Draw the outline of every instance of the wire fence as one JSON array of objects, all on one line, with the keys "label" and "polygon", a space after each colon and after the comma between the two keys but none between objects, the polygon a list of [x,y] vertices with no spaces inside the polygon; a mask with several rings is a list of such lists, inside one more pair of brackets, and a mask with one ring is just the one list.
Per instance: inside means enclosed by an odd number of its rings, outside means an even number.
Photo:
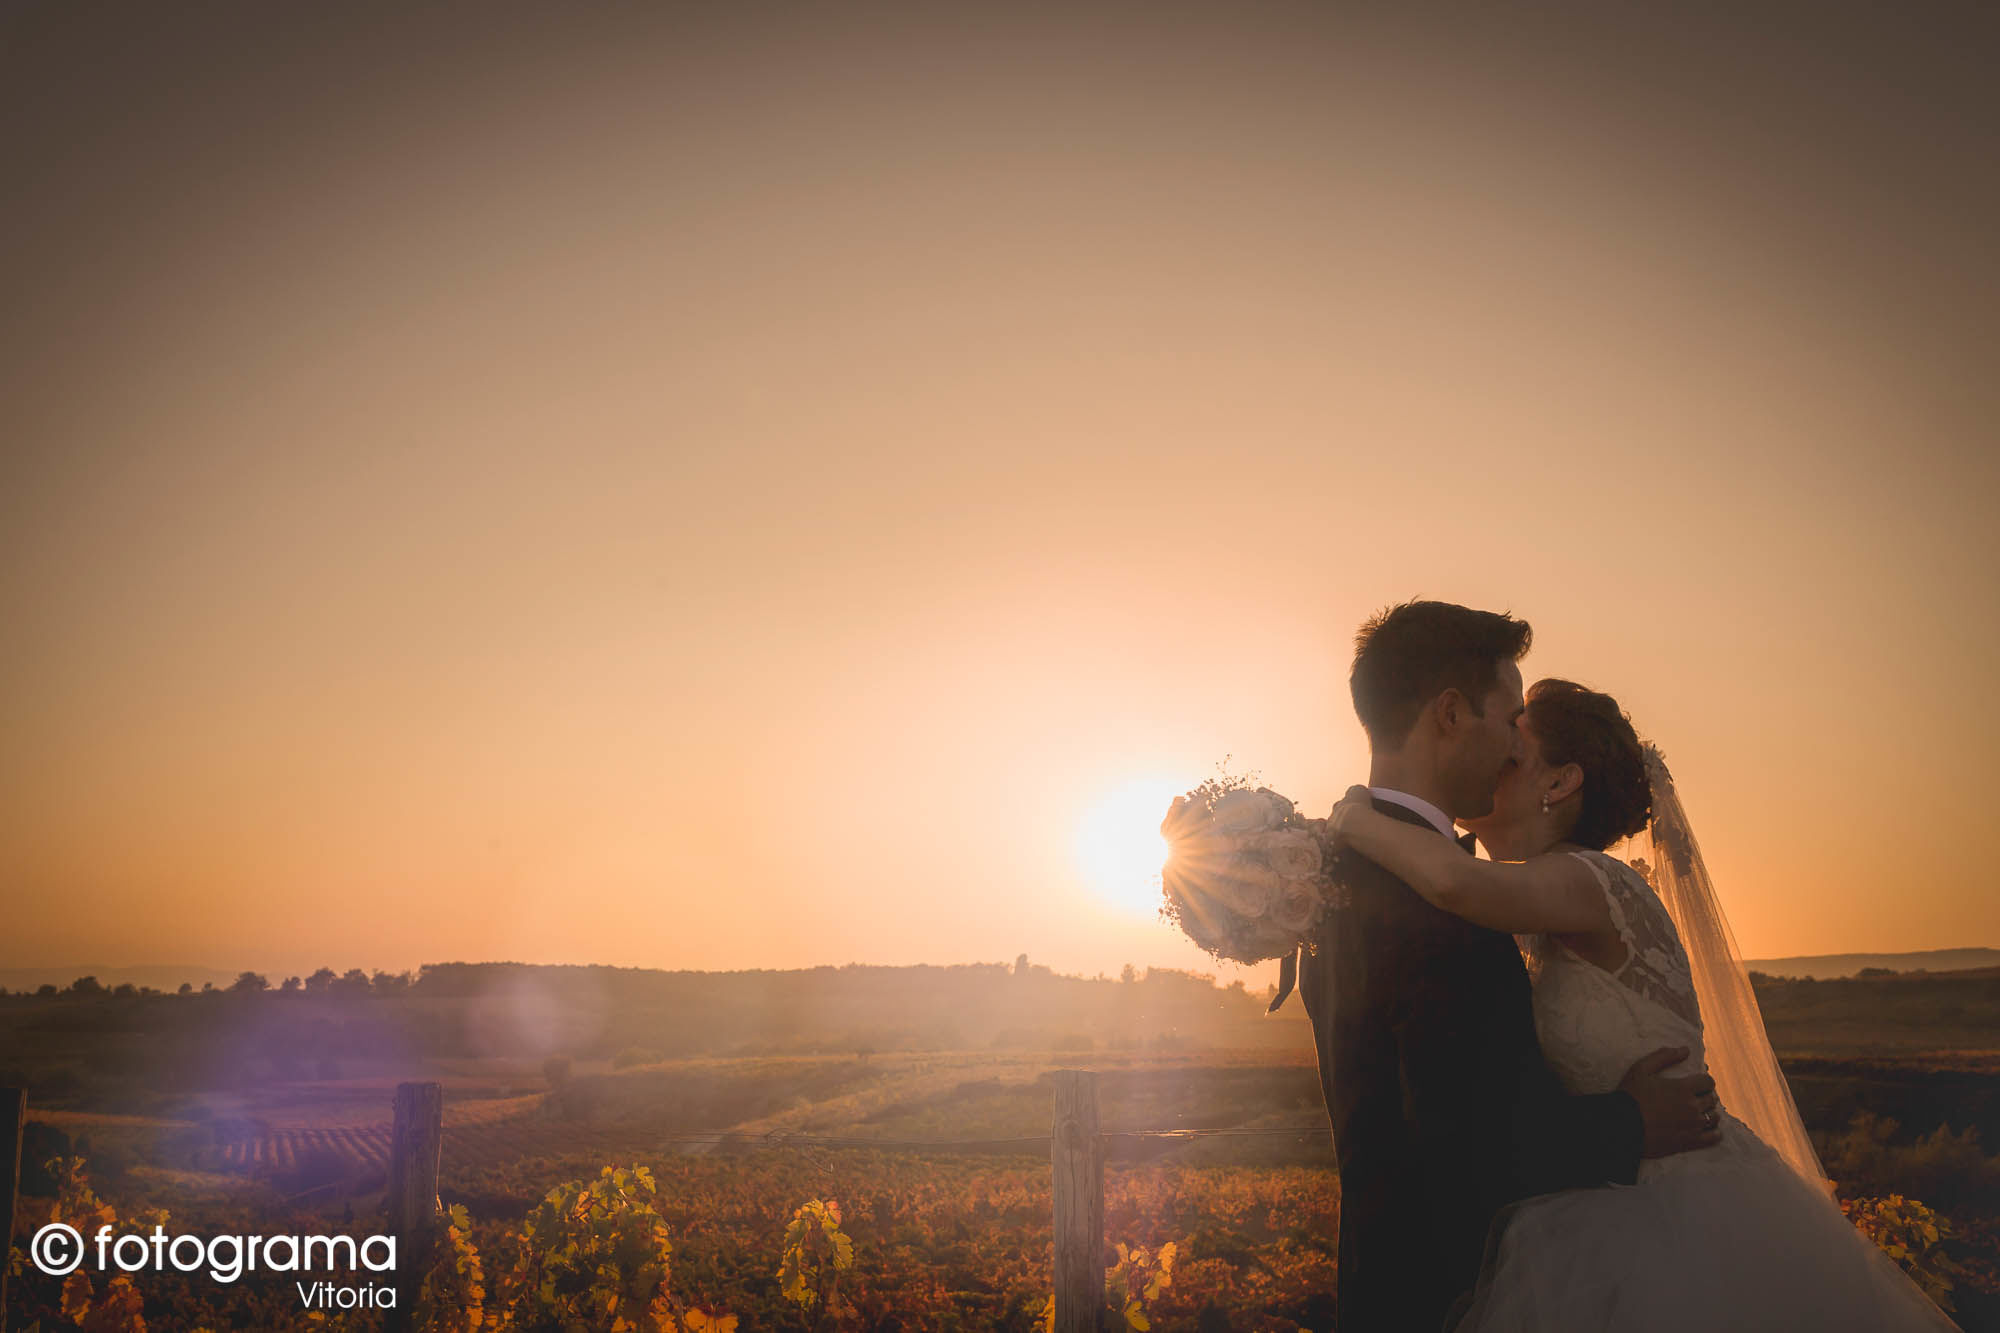
[{"label": "wire fence", "polygon": [[[825,1136],[782,1131],[751,1133],[738,1131],[686,1131],[656,1136],[661,1143],[719,1144],[770,1146],[854,1147],[911,1150],[938,1148],[1014,1148],[1050,1151],[1056,1142],[1054,1135],[993,1138],[937,1138],[907,1139]],[[1156,1140],[1183,1141],[1201,1138],[1249,1137],[1292,1137],[1327,1134],[1326,1124],[1252,1128],[1098,1130],[1095,1136],[1101,1140]]]}]

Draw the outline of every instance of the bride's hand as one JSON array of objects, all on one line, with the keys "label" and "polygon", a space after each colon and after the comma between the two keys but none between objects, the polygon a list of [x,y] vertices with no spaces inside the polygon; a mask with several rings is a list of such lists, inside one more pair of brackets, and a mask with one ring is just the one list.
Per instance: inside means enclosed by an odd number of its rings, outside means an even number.
[{"label": "bride's hand", "polygon": [[1326,823],[1326,832],[1329,839],[1337,845],[1345,841],[1345,821],[1356,810],[1372,809],[1372,799],[1366,785],[1356,785],[1349,788],[1344,797],[1333,806]]}]

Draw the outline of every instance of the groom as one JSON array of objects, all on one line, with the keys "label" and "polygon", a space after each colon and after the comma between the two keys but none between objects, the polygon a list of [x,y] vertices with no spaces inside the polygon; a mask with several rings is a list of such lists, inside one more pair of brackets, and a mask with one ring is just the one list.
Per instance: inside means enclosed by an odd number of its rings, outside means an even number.
[{"label": "groom", "polygon": [[[1714,1103],[1712,1078],[1667,1078],[1660,1071],[1686,1057],[1686,1049],[1660,1050],[1633,1065],[1617,1091],[1571,1097],[1543,1063],[1533,1023],[1529,982],[1515,939],[1435,909],[1384,868],[1348,850],[1335,868],[1342,896],[1295,967],[1298,987],[1312,1023],[1342,1184],[1337,1313],[1346,1333],[1409,1329],[1435,1333],[1478,1276],[1490,1224],[1508,1202],[1548,1191],[1634,1181],[1640,1161],[1716,1142],[1703,1117]],[[1417,600],[1378,614],[1360,629],[1349,686],[1371,748],[1370,784],[1378,811],[1453,838],[1453,821],[1487,815],[1504,768],[1516,761],[1523,693],[1518,661],[1530,645],[1530,626],[1510,616]],[[1286,958],[1273,1011],[1291,990],[1295,960]]]}]

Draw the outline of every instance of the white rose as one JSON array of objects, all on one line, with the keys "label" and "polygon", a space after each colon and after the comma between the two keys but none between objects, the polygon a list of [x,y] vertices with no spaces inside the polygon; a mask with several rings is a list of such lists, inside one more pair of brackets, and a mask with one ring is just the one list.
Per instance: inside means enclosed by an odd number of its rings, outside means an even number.
[{"label": "white rose", "polygon": [[1221,829],[1237,832],[1249,832],[1271,827],[1277,822],[1274,809],[1265,796],[1258,792],[1238,789],[1225,794],[1217,801],[1211,816],[1215,825]]},{"label": "white rose", "polygon": [[1273,808],[1273,824],[1281,823],[1294,812],[1294,803],[1271,789],[1259,787],[1256,792],[1266,798]]},{"label": "white rose", "polygon": [[1313,927],[1319,915],[1321,904],[1317,894],[1304,884],[1295,883],[1286,886],[1270,910],[1271,922],[1295,936],[1303,936]]},{"label": "white rose", "polygon": [[1322,854],[1318,840],[1306,831],[1298,829],[1286,829],[1267,836],[1263,849],[1268,862],[1276,873],[1284,880],[1306,880],[1317,876],[1322,866]]},{"label": "white rose", "polygon": [[1232,876],[1220,876],[1210,881],[1209,888],[1214,901],[1221,907],[1238,917],[1253,919],[1262,913],[1262,898],[1248,885]]},{"label": "white rose", "polygon": [[1186,874],[1199,881],[1219,874],[1236,859],[1242,848],[1242,836],[1205,832],[1184,837],[1170,843],[1170,858]]},{"label": "white rose", "polygon": [[1192,835],[1207,824],[1206,811],[1187,796],[1176,796],[1160,826],[1160,835],[1170,841]]},{"label": "white rose", "polygon": [[1239,857],[1218,868],[1214,880],[1216,896],[1235,913],[1249,919],[1260,918],[1267,913],[1280,888],[1279,880],[1265,865],[1248,858]]}]

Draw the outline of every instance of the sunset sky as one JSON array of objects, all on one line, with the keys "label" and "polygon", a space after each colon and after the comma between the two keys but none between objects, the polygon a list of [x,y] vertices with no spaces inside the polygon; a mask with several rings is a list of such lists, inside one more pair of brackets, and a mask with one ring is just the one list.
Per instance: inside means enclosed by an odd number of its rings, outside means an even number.
[{"label": "sunset sky", "polygon": [[1155,918],[1153,890],[1126,872],[1167,800],[1228,757],[1320,814],[1367,766],[1345,685],[1354,628],[1376,607],[1420,595],[1515,612],[1535,626],[1525,676],[1565,675],[1613,692],[1666,754],[1747,956],[2000,945],[1991,790],[2000,742],[2000,499],[1995,42],[1972,7],[1851,19],[1824,7],[1724,20],[1737,6],[1528,20],[1426,7],[1422,20],[1329,6],[486,7],[421,18],[384,6],[98,7],[40,2],[0,18],[0,451],[0,965],[191,963],[285,973],[488,958],[708,969],[1031,960],[1073,973],[1188,966],[1261,986],[1276,969],[1219,966]]}]

